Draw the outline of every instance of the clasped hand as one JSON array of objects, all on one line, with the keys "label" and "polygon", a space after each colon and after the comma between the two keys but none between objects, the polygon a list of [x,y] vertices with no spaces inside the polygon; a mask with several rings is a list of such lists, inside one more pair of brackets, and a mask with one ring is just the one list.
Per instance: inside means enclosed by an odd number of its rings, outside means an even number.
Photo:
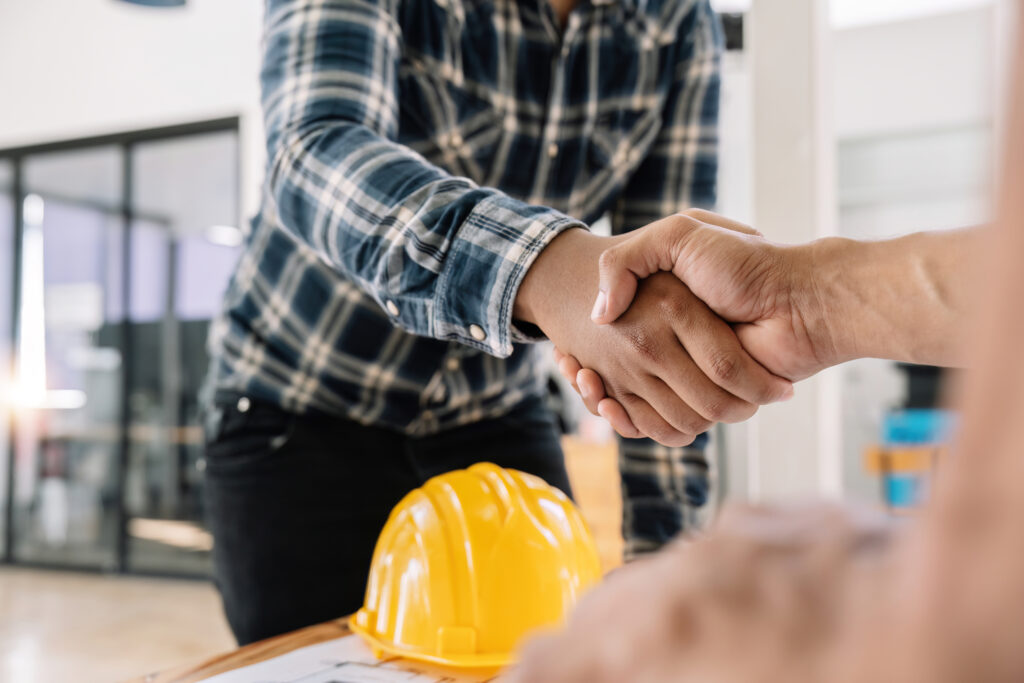
[{"label": "clasped hand", "polygon": [[[659,273],[655,262],[626,296],[618,285],[610,293],[607,324],[597,325],[589,316],[594,292],[599,288],[598,259],[603,274],[616,264],[614,255],[634,244],[633,236],[602,238],[577,229],[560,236],[542,252],[524,280],[516,302],[515,317],[538,325],[560,351],[563,369],[591,368],[601,390],[591,393],[587,403],[596,411],[603,398],[615,414],[617,427],[627,436],[648,436],[665,445],[684,446],[716,422],[734,422],[748,419],[760,405],[784,399],[792,394],[791,382],[767,370],[743,346],[735,331],[674,273]],[[655,236],[657,223],[643,229]]]},{"label": "clasped hand", "polygon": [[[647,436],[667,445],[679,445],[714,423],[749,419],[758,406],[792,397],[792,382],[809,376],[839,360],[824,317],[822,295],[814,289],[813,262],[815,245],[788,247],[768,242],[752,228],[706,211],[693,210],[661,220],[623,237],[600,255],[598,295],[592,313],[594,328],[583,340],[554,335],[559,370],[581,395],[589,411],[607,419],[621,436],[631,438]],[[593,343],[606,343],[608,327],[622,335],[628,357],[601,359]],[[640,362],[646,371],[638,375],[623,370]],[[658,414],[662,406],[671,412]]]}]

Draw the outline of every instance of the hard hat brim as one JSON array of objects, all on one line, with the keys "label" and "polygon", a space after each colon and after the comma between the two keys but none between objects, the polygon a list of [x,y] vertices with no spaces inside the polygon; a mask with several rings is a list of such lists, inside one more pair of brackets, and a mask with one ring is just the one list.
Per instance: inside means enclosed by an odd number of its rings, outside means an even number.
[{"label": "hard hat brim", "polygon": [[515,663],[516,659],[512,653],[486,653],[443,656],[427,652],[410,649],[408,645],[400,646],[389,640],[381,638],[369,629],[362,626],[359,622],[366,619],[366,611],[365,607],[349,618],[348,623],[350,629],[364,640],[369,646],[376,657],[383,653],[404,659],[414,660],[451,668],[487,670],[493,672]]}]

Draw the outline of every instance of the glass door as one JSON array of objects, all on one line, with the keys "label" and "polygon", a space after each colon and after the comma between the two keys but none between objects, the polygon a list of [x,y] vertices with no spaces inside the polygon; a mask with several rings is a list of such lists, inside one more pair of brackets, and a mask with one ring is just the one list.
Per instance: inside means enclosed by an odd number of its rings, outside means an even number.
[{"label": "glass door", "polygon": [[212,540],[203,523],[204,460],[199,395],[209,362],[205,339],[241,250],[238,119],[221,120],[0,151],[0,549],[1,560],[50,566],[178,575],[208,575]]},{"label": "glass door", "polygon": [[132,227],[131,316],[134,341],[131,406],[133,435],[127,475],[128,565],[131,570],[194,573],[208,573],[212,540],[203,523],[203,436],[199,413],[199,391],[209,363],[205,340],[239,253],[242,235],[238,227],[238,142],[235,130],[137,144],[133,149],[131,162],[134,210],[137,218]]},{"label": "glass door", "polygon": [[118,461],[122,398],[122,358],[119,350],[123,299],[122,265],[123,237],[122,159],[119,148],[111,146],[78,151],[39,154],[23,159],[24,178],[19,339],[14,383],[17,418],[13,523],[15,560],[110,569],[117,565],[120,482]]}]

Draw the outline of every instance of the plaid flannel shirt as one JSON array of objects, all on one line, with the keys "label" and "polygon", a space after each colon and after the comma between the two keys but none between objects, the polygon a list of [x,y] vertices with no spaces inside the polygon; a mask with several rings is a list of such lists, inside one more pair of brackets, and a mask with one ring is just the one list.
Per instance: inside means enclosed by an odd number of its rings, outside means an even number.
[{"label": "plaid flannel shirt", "polygon": [[[721,32],[707,0],[582,0],[561,30],[547,0],[267,0],[262,86],[268,156],[264,198],[211,335],[211,389],[259,398],[296,413],[318,412],[422,435],[502,414],[526,397],[543,392],[542,370],[529,332],[516,326],[510,313],[519,285],[537,255],[558,233],[610,214],[615,233],[629,230],[685,208],[713,205],[715,194]],[[703,502],[708,484],[700,448],[666,449],[638,441],[622,449],[627,518],[643,545],[663,541],[683,524],[689,508]]]}]

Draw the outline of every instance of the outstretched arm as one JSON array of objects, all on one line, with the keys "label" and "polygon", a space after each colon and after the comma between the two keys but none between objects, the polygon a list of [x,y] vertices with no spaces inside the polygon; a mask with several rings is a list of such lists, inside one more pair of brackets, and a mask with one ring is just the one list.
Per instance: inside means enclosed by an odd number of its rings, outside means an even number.
[{"label": "outstretched arm", "polygon": [[[822,363],[833,364],[854,358],[873,357],[944,366],[964,366],[965,317],[971,309],[974,276],[970,272],[978,241],[978,229],[918,233],[892,239],[869,242],[830,237],[802,246],[784,246],[767,241],[747,227],[706,211],[693,211],[655,224],[601,254],[599,291],[607,300],[604,315],[594,315],[595,323],[609,324],[628,308],[638,280],[660,270],[670,270],[728,321],[757,325],[773,318],[787,318],[804,329]],[[775,367],[795,380],[810,367]],[[752,329],[744,332],[755,345],[755,355],[768,353]]]},{"label": "outstretched arm", "polygon": [[[918,363],[951,366],[965,365],[964,349],[976,278],[971,271],[982,229],[919,233],[877,242],[831,238],[793,247],[770,242],[746,226],[705,211],[693,210],[652,224],[601,254],[600,285],[593,320],[606,325],[628,308],[639,280],[659,271],[671,271],[714,311],[734,324],[738,338],[753,358],[774,374],[795,381],[842,362],[867,356]],[[607,418],[623,436],[644,436],[643,430],[630,423],[614,401],[607,401],[601,378],[570,355],[558,353],[560,370],[580,391],[589,409]]]}]

